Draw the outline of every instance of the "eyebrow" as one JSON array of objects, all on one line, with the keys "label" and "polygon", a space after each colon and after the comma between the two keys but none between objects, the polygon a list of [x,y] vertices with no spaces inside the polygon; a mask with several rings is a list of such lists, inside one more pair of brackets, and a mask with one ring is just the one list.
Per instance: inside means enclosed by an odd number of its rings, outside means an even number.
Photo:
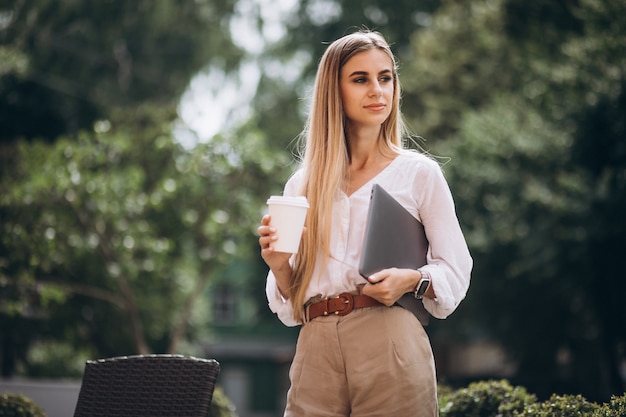
[{"label": "eyebrow", "polygon": [[[367,75],[369,75],[369,72],[365,71],[355,71],[350,74],[349,73],[349,77]],[[378,75],[386,74],[390,74],[393,72],[389,69],[386,69],[379,72]]]}]

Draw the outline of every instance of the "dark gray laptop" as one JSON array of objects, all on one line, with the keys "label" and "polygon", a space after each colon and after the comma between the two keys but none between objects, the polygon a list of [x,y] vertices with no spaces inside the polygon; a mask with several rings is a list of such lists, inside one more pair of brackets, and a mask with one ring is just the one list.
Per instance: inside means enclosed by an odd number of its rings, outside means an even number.
[{"label": "dark gray laptop", "polygon": [[[361,259],[359,269],[359,273],[365,278],[383,269],[394,267],[416,269],[426,264],[426,256],[428,249],[428,244],[423,225],[384,189],[378,184],[373,184]],[[414,298],[413,294],[409,293],[403,296],[398,303],[412,312],[425,326],[428,321],[428,315],[421,301]]]}]

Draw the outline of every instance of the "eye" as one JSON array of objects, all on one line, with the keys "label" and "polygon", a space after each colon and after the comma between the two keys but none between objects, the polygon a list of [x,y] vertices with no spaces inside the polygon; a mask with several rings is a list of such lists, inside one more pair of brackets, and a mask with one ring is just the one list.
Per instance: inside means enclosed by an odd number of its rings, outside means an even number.
[{"label": "eye", "polygon": [[365,83],[367,81],[365,77],[359,77],[354,79],[353,78],[353,82],[358,83]]},{"label": "eye", "polygon": [[379,78],[380,82],[385,83],[391,82],[393,79],[393,77],[389,76],[384,76]]}]

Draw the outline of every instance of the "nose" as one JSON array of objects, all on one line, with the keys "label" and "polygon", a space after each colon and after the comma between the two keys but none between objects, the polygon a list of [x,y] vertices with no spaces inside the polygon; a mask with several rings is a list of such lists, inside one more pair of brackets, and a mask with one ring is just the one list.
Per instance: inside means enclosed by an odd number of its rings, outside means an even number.
[{"label": "nose", "polygon": [[372,87],[370,92],[370,96],[375,97],[383,96],[382,95],[382,88],[379,81],[377,80],[376,80],[372,83]]}]

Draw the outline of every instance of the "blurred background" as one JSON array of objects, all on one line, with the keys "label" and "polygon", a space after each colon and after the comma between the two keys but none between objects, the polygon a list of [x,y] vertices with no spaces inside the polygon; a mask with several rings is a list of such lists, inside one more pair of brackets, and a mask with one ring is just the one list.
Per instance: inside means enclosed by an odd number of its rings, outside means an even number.
[{"label": "blurred background", "polygon": [[294,167],[294,140],[304,126],[316,63],[329,42],[362,26],[380,31],[391,43],[399,60],[405,118],[415,135],[415,144],[440,158],[456,202],[458,214],[476,264],[468,297],[447,321],[433,321],[427,330],[433,343],[440,382],[454,386],[489,378],[506,378],[545,399],[553,393],[581,394],[596,402],[626,391],[626,98],[626,2],[619,0],[220,0],[101,0],[0,0],[0,368],[3,384],[45,381],[48,390],[67,384],[77,390],[86,360],[143,353],[174,353],[215,358],[223,365],[218,383],[243,417],[281,416],[297,328],[285,328],[267,308],[264,287],[267,270],[259,255],[256,229],[269,195],[278,194]]}]

